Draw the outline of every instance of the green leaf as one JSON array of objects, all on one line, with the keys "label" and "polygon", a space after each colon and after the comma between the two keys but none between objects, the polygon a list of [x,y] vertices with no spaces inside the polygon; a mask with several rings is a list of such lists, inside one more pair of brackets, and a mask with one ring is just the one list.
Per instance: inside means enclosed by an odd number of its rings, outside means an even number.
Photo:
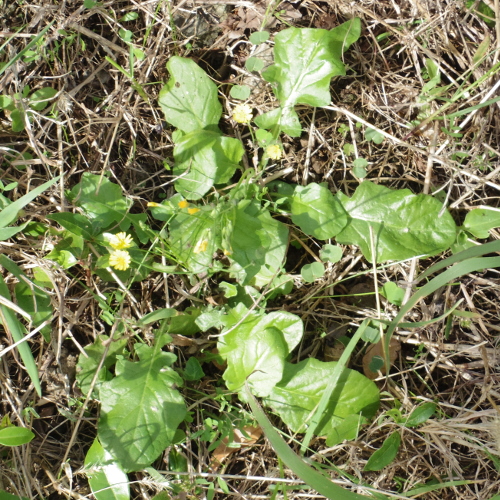
[{"label": "green leaf", "polygon": [[170,79],[160,92],[159,103],[165,115],[166,121],[186,133],[202,129],[209,129],[216,130],[222,113],[222,107],[218,99],[218,92],[217,87],[201,68],[193,60],[174,56],[167,62],[167,68],[171,75]]},{"label": "green leaf", "polygon": [[437,407],[436,403],[426,402],[414,409],[404,424],[407,427],[415,427],[426,422],[435,412]]},{"label": "green leaf", "polygon": [[[0,241],[3,241],[7,240],[24,229],[25,229],[28,224],[29,223],[24,223],[19,226],[13,227],[0,228]],[[1,212],[0,215],[1,217]]]},{"label": "green leaf", "polygon": [[18,446],[29,443],[35,436],[33,432],[28,429],[23,427],[10,426],[0,430],[0,445],[12,447],[14,446]]},{"label": "green leaf", "polygon": [[14,495],[6,492],[2,490],[0,490],[0,500],[30,500],[25,497],[22,497],[18,495]]},{"label": "green leaf", "polygon": [[33,110],[40,111],[44,109],[49,105],[48,101],[54,97],[57,93],[56,89],[49,87],[45,87],[38,90],[33,93],[29,98],[30,102],[30,106]]},{"label": "green leaf", "polygon": [[219,214],[217,209],[210,206],[204,206],[195,214],[191,214],[183,212],[176,215],[172,220],[170,224],[170,250],[181,264],[193,273],[198,273],[206,271],[212,264],[213,254],[221,245],[220,232],[217,227]]},{"label": "green leaf", "polygon": [[[247,380],[255,395],[263,396],[268,395],[275,384],[281,380],[285,358],[301,339],[303,332],[302,321],[297,317],[287,312],[275,312],[263,317],[240,306],[232,311],[227,319],[226,328],[223,332],[218,343],[219,354],[227,361],[228,366],[223,376],[229,390],[240,391]],[[242,321],[237,327],[233,326]]]},{"label": "green leaf", "polygon": [[125,22],[133,21],[134,20],[138,19],[139,15],[137,12],[128,12],[120,18],[120,21]]},{"label": "green leaf", "polygon": [[303,279],[306,283],[313,283],[316,279],[320,278],[324,275],[325,269],[323,264],[319,262],[314,262],[309,264],[304,265],[301,270],[301,275]]},{"label": "green leaf", "polygon": [[[308,358],[296,364],[286,363],[282,379],[274,388],[264,403],[273,409],[293,432],[305,432],[307,425],[306,421],[309,416],[316,408],[338,362],[322,362],[313,358]],[[379,392],[377,386],[371,381],[360,373],[350,369],[344,368],[338,381],[324,413],[315,432],[317,436],[328,435],[349,415],[361,413],[365,417],[372,417],[378,407],[379,399]]]},{"label": "green leaf", "polygon": [[347,216],[346,212],[337,198],[335,198],[327,187],[320,184],[312,183],[304,187],[302,186],[297,186],[292,197],[291,207],[292,221],[302,229],[306,234],[325,240],[336,236],[347,224]]},{"label": "green leaf", "polygon": [[233,99],[246,100],[250,96],[251,90],[247,85],[235,85],[233,86],[232,86],[230,91],[230,95]]},{"label": "green leaf", "polygon": [[[0,322],[3,326],[5,330],[9,332],[16,343],[24,339],[26,330],[13,311],[5,305],[0,305]],[[41,396],[42,392],[38,372],[38,368],[28,343],[25,341],[20,344],[17,347],[27,371],[38,395]],[[1,274],[0,275],[0,295],[9,300],[12,300],[7,286]]]},{"label": "green leaf", "polygon": [[244,389],[253,413],[269,441],[281,460],[301,479],[310,486],[330,500],[364,500],[371,498],[348,491],[339,486],[310,466],[290,448],[268,419],[260,406],[252,395],[247,385]]},{"label": "green leaf", "polygon": [[257,57],[249,57],[245,62],[245,69],[247,69],[247,71],[253,72],[253,71],[257,72],[261,71],[264,67],[265,63],[261,58]]},{"label": "green leaf", "polygon": [[380,471],[394,460],[397,454],[401,442],[401,438],[399,432],[395,431],[385,439],[380,449],[374,452],[367,462],[363,470],[366,471]]},{"label": "green leaf", "polygon": [[373,231],[377,262],[389,260],[401,260],[421,255],[435,255],[446,250],[454,243],[457,229],[452,217],[446,210],[440,217],[442,206],[437,199],[425,194],[414,195],[408,190],[393,190],[364,180],[350,199],[341,193],[337,195],[349,217],[348,225],[336,236],[337,242],[344,244],[357,244],[369,262],[373,261],[370,237],[370,225]]},{"label": "green leaf", "polygon": [[320,251],[320,257],[323,262],[328,262],[335,263],[340,261],[342,257],[343,252],[341,247],[334,245],[329,244],[325,244]]},{"label": "green leaf", "polygon": [[92,226],[88,218],[82,215],[68,212],[60,212],[62,213],[57,213],[47,216],[47,219],[53,220],[65,229],[74,234],[82,237],[88,241],[93,240],[92,230]]},{"label": "green leaf", "polygon": [[25,113],[20,111],[19,109],[16,109],[11,112],[10,117],[10,118],[12,122],[12,128],[13,132],[20,132],[24,130],[25,128]]},{"label": "green leaf", "polygon": [[0,109],[7,109],[11,110],[15,109],[15,105],[14,101],[10,96],[4,95],[0,95]]},{"label": "green leaf", "polygon": [[486,55],[488,51],[491,41],[490,37],[487,33],[484,39],[480,44],[474,55],[472,60],[473,64],[474,65],[480,62]]},{"label": "green leaf", "polygon": [[276,35],[274,51],[275,64],[267,69],[263,74],[264,79],[276,85],[273,91],[280,102],[281,109],[278,113],[274,109],[270,114],[258,116],[255,121],[260,128],[269,128],[273,125],[279,125],[282,131],[293,137],[299,136],[302,130],[294,106],[298,104],[307,104],[313,106],[327,106],[331,100],[329,89],[330,80],[333,76],[345,74],[345,69],[341,59],[342,54],[360,35],[360,20],[356,18],[330,31],[321,29],[303,28],[290,28],[282,31]]},{"label": "green leaf", "polygon": [[89,484],[93,494],[97,500],[129,500],[130,496],[129,482],[127,475],[109,452],[105,450],[96,438],[86,455],[84,464],[86,473],[89,479]]},{"label": "green leaf", "polygon": [[252,44],[257,45],[258,45],[265,42],[269,39],[270,35],[268,31],[259,31],[252,33],[249,38],[249,40]]},{"label": "green leaf", "polygon": [[191,356],[186,363],[185,369],[184,369],[183,373],[185,380],[190,381],[195,381],[199,380],[205,376],[205,374],[202,368],[198,359],[193,356]]},{"label": "green leaf", "polygon": [[152,312],[147,314],[141,318],[140,317],[139,324],[142,325],[147,325],[160,320],[170,318],[176,315],[176,310],[172,308],[164,308],[158,309]]},{"label": "green leaf", "polygon": [[464,229],[476,237],[484,239],[489,237],[489,230],[500,226],[500,211],[492,209],[474,209],[467,213],[463,226]]},{"label": "green leaf", "polygon": [[32,190],[17,200],[11,203],[6,207],[0,211],[0,228],[3,228],[7,226],[15,220],[19,211],[32,201],[47,189],[59,180],[60,176],[58,176]]},{"label": "green leaf", "polygon": [[405,293],[405,291],[392,282],[386,282],[380,290],[380,293],[391,303],[397,306],[401,306]]},{"label": "green leaf", "polygon": [[226,229],[230,231],[229,240],[230,259],[233,263],[230,269],[236,272],[237,279],[242,285],[251,284],[258,286],[264,286],[272,280],[282,265],[285,255],[288,242],[288,229],[284,224],[272,218],[270,214],[266,209],[262,209],[257,202],[248,203],[244,199],[227,217]]},{"label": "green leaf", "polygon": [[83,394],[87,395],[93,378],[97,369],[106,350],[105,344],[109,344],[109,348],[98,376],[94,388],[97,394],[99,394],[99,389],[102,382],[112,379],[112,375],[109,370],[116,362],[117,356],[122,355],[127,344],[127,338],[114,339],[113,342],[109,342],[109,337],[106,335],[99,335],[94,343],[84,348],[87,357],[80,355],[77,365],[76,379]]},{"label": "green leaf", "polygon": [[184,135],[174,148],[174,156],[176,163],[173,172],[175,176],[182,176],[175,182],[176,190],[189,200],[197,200],[209,191],[214,184],[227,183],[238,167],[244,151],[241,141],[234,138],[221,136],[218,132],[203,130],[198,130]]},{"label": "green leaf", "polygon": [[370,140],[376,144],[380,144],[384,141],[384,137],[380,132],[376,130],[371,128],[367,128],[365,132],[365,138],[366,140]]},{"label": "green leaf", "polygon": [[353,440],[357,439],[358,434],[363,424],[367,423],[367,419],[361,415],[355,414],[347,416],[342,422],[331,430],[326,439],[326,446],[331,447],[335,446],[346,440]]},{"label": "green leaf", "polygon": [[171,443],[177,428],[186,415],[186,408],[182,397],[175,387],[183,384],[182,378],[169,367],[176,361],[176,356],[160,349],[171,338],[165,335],[157,339],[153,347],[142,344],[135,344],[135,350],[139,357],[139,361],[133,362],[120,358],[116,364],[116,375],[113,380],[103,383],[100,388],[101,412],[98,430],[98,437],[104,448],[112,454],[125,471],[137,471],[151,464],[165,449]]},{"label": "green leaf", "polygon": [[100,228],[105,229],[114,223],[122,222],[132,203],[123,197],[121,188],[104,177],[87,173],[82,174],[81,182],[72,189],[69,195],[72,202],[78,206],[82,207],[87,214]]},{"label": "green leaf", "polygon": [[39,327],[44,321],[49,321],[49,324],[42,328],[41,332],[44,336],[46,341],[50,341],[50,336],[52,329],[50,322],[53,316],[53,311],[51,303],[51,299],[48,293],[36,286],[26,277],[25,280],[18,282],[15,286],[15,293],[17,304],[24,310],[30,314],[34,327]]}]

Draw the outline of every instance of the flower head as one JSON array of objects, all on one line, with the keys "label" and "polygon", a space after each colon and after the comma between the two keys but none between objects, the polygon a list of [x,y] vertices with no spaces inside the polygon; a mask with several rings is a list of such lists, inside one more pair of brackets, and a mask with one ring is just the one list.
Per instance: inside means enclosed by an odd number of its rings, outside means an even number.
[{"label": "flower head", "polygon": [[197,208],[188,208],[188,214],[192,215],[200,211],[199,210],[198,208]]},{"label": "flower head", "polygon": [[207,239],[203,239],[198,241],[193,250],[193,253],[198,254],[206,251],[208,246],[208,241]]},{"label": "flower head", "polygon": [[246,124],[250,122],[253,118],[252,109],[249,105],[245,104],[239,104],[234,107],[232,114],[232,117],[237,123]]},{"label": "flower head", "polygon": [[268,145],[265,151],[267,156],[273,160],[277,160],[281,159],[282,155],[282,151],[281,147],[277,144],[273,144],[275,145]]},{"label": "flower head", "polygon": [[109,244],[113,249],[118,250],[126,249],[131,247],[133,241],[132,236],[124,232],[121,232],[116,234],[109,237]]},{"label": "flower head", "polygon": [[189,206],[189,202],[185,200],[183,200],[178,203],[178,207],[182,209],[185,208],[187,208]]},{"label": "flower head", "polygon": [[120,271],[126,271],[130,265],[131,261],[131,257],[129,253],[125,250],[115,250],[110,254],[109,261],[110,266]]}]

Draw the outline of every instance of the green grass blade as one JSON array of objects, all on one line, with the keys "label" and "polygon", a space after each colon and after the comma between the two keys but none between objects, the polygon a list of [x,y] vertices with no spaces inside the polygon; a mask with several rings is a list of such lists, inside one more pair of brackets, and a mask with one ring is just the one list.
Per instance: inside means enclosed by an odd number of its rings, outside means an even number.
[{"label": "green grass blade", "polygon": [[[389,343],[392,335],[399,323],[410,309],[414,307],[422,298],[434,292],[451,281],[469,273],[477,271],[481,269],[500,267],[500,257],[484,257],[482,258],[471,258],[458,263],[434,278],[416,292],[412,296],[404,306],[402,306],[398,314],[390,324],[386,335],[385,342],[386,352],[389,352]],[[387,373],[389,373],[389,360],[386,358],[386,365]]]},{"label": "green grass blade", "polygon": [[426,277],[440,270],[453,264],[470,258],[484,255],[488,253],[500,252],[500,240],[495,240],[497,241],[490,242],[477,246],[472,247],[461,252],[455,254],[435,264],[419,275],[416,281],[420,281]]},{"label": "green grass blade", "polygon": [[51,186],[59,180],[60,176],[58,176],[39,186],[26,194],[14,202],[10,204],[0,212],[0,228],[4,228],[13,221],[15,220],[17,213],[29,203]]},{"label": "green grass blade", "polygon": [[302,458],[295,453],[293,451],[275,429],[256,400],[251,393],[247,383],[245,388],[248,401],[254,415],[269,441],[281,460],[301,479],[308,485],[330,500],[365,500],[369,497],[348,491],[337,485],[305,463]]},{"label": "green grass blade", "polygon": [[50,28],[55,21],[51,21],[46,27],[27,44],[24,48],[9,61],[8,61],[6,65],[0,68],[0,75],[2,75],[8,68],[14,64],[29,50],[41,39]]},{"label": "green grass blade", "polygon": [[454,487],[463,485],[470,484],[477,482],[478,481],[462,480],[458,480],[456,481],[451,481],[415,488],[401,495],[405,497],[411,497],[415,498],[429,492],[450,487]]},{"label": "green grass blade", "polygon": [[308,447],[314,433],[320,421],[323,416],[331,396],[342,373],[355,347],[366,329],[369,320],[364,320],[352,338],[342,354],[335,367],[330,380],[323,394],[316,410],[307,429],[301,448],[301,453],[303,453]]},{"label": "green grass blade", "polygon": [[[0,321],[8,332],[9,331],[14,341],[17,342],[21,341],[24,337],[24,327],[11,309],[3,305],[0,305]],[[28,373],[38,395],[41,396],[41,387],[38,373],[38,369],[32,353],[27,343],[23,341],[17,348]],[[0,274],[0,295],[9,300],[11,299],[8,289],[2,276]]]}]

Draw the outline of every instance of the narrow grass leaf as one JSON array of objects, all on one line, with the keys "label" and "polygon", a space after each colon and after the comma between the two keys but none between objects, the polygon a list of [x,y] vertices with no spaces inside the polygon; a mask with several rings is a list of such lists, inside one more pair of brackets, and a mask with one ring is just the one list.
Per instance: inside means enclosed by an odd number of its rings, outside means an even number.
[{"label": "narrow grass leaf", "polygon": [[395,431],[385,439],[380,449],[374,452],[367,462],[363,470],[366,471],[379,471],[381,470],[392,462],[396,456],[401,442],[401,438],[399,431]]},{"label": "narrow grass leaf", "polygon": [[246,395],[251,408],[254,415],[269,441],[281,460],[301,479],[311,487],[330,500],[365,500],[369,497],[351,492],[335,484],[329,479],[321,474],[305,463],[303,459],[294,452],[277,432],[252,394],[247,383],[246,388]]}]

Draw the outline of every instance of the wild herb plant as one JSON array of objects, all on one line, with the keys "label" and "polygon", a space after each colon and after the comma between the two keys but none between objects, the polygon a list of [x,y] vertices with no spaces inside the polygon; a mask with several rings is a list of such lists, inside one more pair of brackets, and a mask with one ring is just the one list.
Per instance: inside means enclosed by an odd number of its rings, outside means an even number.
[{"label": "wild herb plant", "polygon": [[[165,201],[148,203],[156,224],[149,225],[146,213],[131,213],[132,202],[108,178],[87,173],[66,195],[79,213],[63,212],[48,217],[63,228],[57,232],[58,241],[46,258],[67,270],[79,264],[108,283],[118,283],[117,293],[96,297],[102,309],[101,317],[110,327],[110,336],[100,336],[79,358],[77,379],[84,396],[101,401],[97,438],[87,454],[85,469],[96,498],[129,498],[127,473],[147,469],[166,449],[185,439],[179,429],[192,418],[183,396],[183,384],[203,377],[203,366],[195,356],[180,371],[176,355],[163,349],[172,342],[172,334],[192,335],[217,331],[217,357],[226,364],[223,379],[227,389],[224,398],[236,394],[242,404],[248,402],[263,428],[269,429],[254,396],[279,416],[293,433],[307,433],[302,447],[307,447],[312,435],[326,437],[328,447],[357,436],[360,427],[377,414],[380,395],[375,383],[359,372],[346,368],[348,354],[336,362],[323,362],[312,358],[292,363],[292,353],[304,336],[302,319],[286,311],[264,312],[267,302],[290,291],[293,280],[284,270],[291,227],[324,243],[320,256],[323,262],[338,262],[343,251],[331,242],[358,246],[367,260],[374,263],[437,255],[455,245],[458,233],[482,238],[499,222],[496,211],[471,211],[460,230],[442,203],[432,196],[387,188],[365,179],[350,196],[341,192],[333,193],[326,184],[311,183],[306,186],[264,182],[268,160],[279,161],[284,153],[280,140],[283,133],[296,138],[303,132],[296,105],[325,106],[331,102],[329,88],[331,77],[346,74],[342,54],[360,37],[360,22],[357,18],[332,30],[289,28],[275,36],[275,63],[261,74],[270,83],[279,104],[274,110],[256,116],[250,101],[234,106],[231,119],[249,129],[258,158],[253,168],[242,168],[245,146],[239,139],[225,135],[219,126],[223,113],[217,86],[193,60],[173,56],[166,65],[171,77],[160,92],[159,102],[167,122],[173,127],[175,194]],[[136,281],[142,281],[152,272],[178,273],[194,280],[203,275],[218,281],[227,301],[225,306],[186,309],[182,313],[168,307],[132,321],[113,308]],[[335,488],[298,464],[271,428],[267,434],[274,446],[290,459],[291,468],[330,498],[365,498]],[[400,441],[400,432],[393,432],[368,462],[364,470],[380,470],[395,457]],[[24,227],[9,227],[22,205],[47,188],[45,184],[1,211],[0,237],[8,238]],[[411,428],[430,418],[436,407],[424,406],[397,423]],[[35,294],[39,316],[33,316],[34,325],[41,329],[50,308],[43,293]],[[302,271],[303,280],[310,283],[324,275],[323,263],[306,264]],[[23,336],[8,305],[1,304],[2,322]],[[36,388],[40,389],[29,349],[18,347]],[[383,293],[393,304],[402,304],[401,289],[387,286]],[[370,325],[365,321],[350,341],[346,352],[351,353]],[[140,56],[129,32],[120,35],[129,44],[131,55]],[[378,143],[380,136],[372,129],[366,129],[366,139]],[[354,176],[365,177],[365,164],[358,162]],[[0,263],[16,276],[21,272],[6,260]],[[395,319],[387,328],[387,343],[397,323]],[[9,300],[9,292],[1,281],[0,295]],[[250,97],[245,90],[237,89],[234,98]],[[429,291],[443,281],[435,278],[429,282]],[[3,108],[13,112],[11,101],[2,100]],[[289,226],[277,219],[276,215],[289,216]],[[253,60],[252,72],[265,67]],[[155,327],[150,336],[136,335]],[[133,80],[133,71],[119,70]],[[206,352],[202,363],[215,358]],[[27,98],[35,111],[33,100],[36,92]],[[430,75],[434,86],[438,77]]]}]

